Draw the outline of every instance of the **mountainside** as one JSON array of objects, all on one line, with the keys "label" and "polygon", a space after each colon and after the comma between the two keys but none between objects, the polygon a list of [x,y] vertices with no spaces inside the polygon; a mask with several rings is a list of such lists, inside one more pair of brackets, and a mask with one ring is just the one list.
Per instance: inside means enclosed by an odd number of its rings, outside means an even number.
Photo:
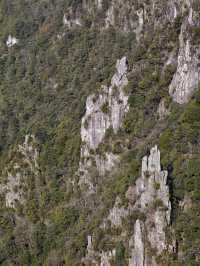
[{"label": "mountainside", "polygon": [[0,265],[88,266],[200,266],[200,77],[200,0],[46,0],[1,0],[0,8],[0,174]]}]

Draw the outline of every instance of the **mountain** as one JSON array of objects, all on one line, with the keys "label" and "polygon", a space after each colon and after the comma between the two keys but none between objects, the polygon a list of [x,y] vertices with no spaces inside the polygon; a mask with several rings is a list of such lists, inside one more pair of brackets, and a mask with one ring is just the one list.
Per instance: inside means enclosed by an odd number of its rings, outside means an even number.
[{"label": "mountain", "polygon": [[199,0],[41,0],[1,0],[0,8],[0,171],[0,266],[21,266],[25,265],[44,266],[184,266],[200,266],[200,85],[200,4]]}]

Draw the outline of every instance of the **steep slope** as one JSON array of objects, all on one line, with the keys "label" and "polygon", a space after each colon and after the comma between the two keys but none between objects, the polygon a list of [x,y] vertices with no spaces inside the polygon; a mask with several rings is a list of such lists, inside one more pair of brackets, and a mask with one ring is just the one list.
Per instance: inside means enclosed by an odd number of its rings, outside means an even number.
[{"label": "steep slope", "polygon": [[200,89],[199,85],[200,51],[200,4],[198,0],[172,0],[168,1],[146,0],[93,0],[57,0],[26,1],[22,0],[1,0],[0,5],[0,64],[0,171],[0,265],[61,265],[74,266],[79,265],[122,266],[200,265],[200,213],[199,208],[200,192]]}]

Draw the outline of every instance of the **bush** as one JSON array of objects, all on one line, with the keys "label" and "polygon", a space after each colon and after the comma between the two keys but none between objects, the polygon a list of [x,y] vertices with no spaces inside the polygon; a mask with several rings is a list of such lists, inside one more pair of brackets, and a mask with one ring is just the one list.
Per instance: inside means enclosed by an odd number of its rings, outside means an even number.
[{"label": "bush", "polygon": [[117,243],[115,249],[116,247],[115,263],[116,266],[124,266],[126,265],[125,258],[125,248],[122,242],[119,242]]}]

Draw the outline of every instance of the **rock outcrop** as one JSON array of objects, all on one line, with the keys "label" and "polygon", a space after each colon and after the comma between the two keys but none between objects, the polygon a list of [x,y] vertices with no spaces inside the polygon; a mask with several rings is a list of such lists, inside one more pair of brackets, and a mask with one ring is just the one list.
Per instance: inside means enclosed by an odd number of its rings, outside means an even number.
[{"label": "rock outcrop", "polygon": [[81,22],[80,18],[75,16],[74,19],[71,15],[70,17],[70,14],[64,14],[63,19],[63,25],[69,28],[71,28],[75,26],[80,26],[82,25]]},{"label": "rock outcrop", "polygon": [[178,63],[177,70],[170,85],[169,89],[169,93],[172,97],[174,101],[180,104],[183,104],[188,102],[198,86],[200,78],[199,72],[200,70],[200,66],[199,68],[200,63],[199,59],[200,47],[199,43],[192,44],[192,39],[190,35],[192,30],[196,27],[200,26],[199,20],[197,12],[193,10],[193,9],[190,5],[190,1],[188,1],[189,6],[189,13],[183,22],[181,29],[181,32],[179,38],[179,46]]},{"label": "rock outcrop", "polygon": [[107,218],[104,222],[103,227],[106,227],[106,222],[109,221],[110,221],[112,227],[121,227],[122,225],[122,219],[128,216],[129,212],[122,204],[121,198],[117,197],[114,205],[112,209],[111,209]]},{"label": "rock outcrop", "polygon": [[[171,205],[169,197],[169,188],[167,184],[167,171],[162,171],[160,161],[160,152],[156,146],[151,149],[149,156],[145,156],[142,160],[142,167],[141,176],[136,181],[135,185],[130,187],[126,193],[126,197],[129,203],[128,207],[123,206],[122,202],[119,197],[116,198],[116,202],[103,222],[101,228],[106,230],[110,226],[113,228],[123,228],[124,224],[121,221],[128,219],[133,219],[132,236],[129,241],[130,258],[129,259],[129,266],[154,266],[159,265],[156,261],[157,257],[162,254],[162,252],[170,250],[170,245],[167,240],[166,233],[167,228],[169,231],[171,211]],[[110,266],[112,258],[115,258],[115,250],[106,252],[102,251],[95,251],[92,244],[92,237],[88,237],[88,245],[86,257],[83,260],[85,265],[95,265]],[[126,238],[127,236],[126,230],[123,230],[122,239]]]},{"label": "rock outcrop", "polygon": [[158,107],[158,112],[157,110],[159,119],[160,120],[166,119],[164,118],[169,115],[170,112],[169,109],[166,108],[166,104],[164,99],[161,99],[161,100]]},{"label": "rock outcrop", "polygon": [[[135,32],[136,36],[136,40],[139,42],[143,32],[149,25],[153,25],[153,27],[159,27],[160,23],[167,22],[173,22],[182,11],[181,8],[182,6],[179,0],[175,1],[172,0],[163,2],[161,6],[159,1],[152,0],[144,2],[136,1],[132,2],[129,0],[120,1],[122,0],[111,0],[106,3],[101,0],[97,0],[93,1],[89,0],[84,0],[75,7],[68,9],[65,13],[63,20],[63,24],[70,28],[74,26],[80,26],[84,25],[84,20],[81,14],[82,12],[86,16],[88,15],[93,18],[91,25],[93,27],[99,27],[103,30],[108,29],[110,26],[116,29],[127,33],[131,32]],[[101,20],[98,19],[100,13]]]},{"label": "rock outcrop", "polygon": [[[107,153],[102,156],[98,154],[94,155],[94,151],[98,148],[99,144],[104,140],[107,130],[112,129],[114,133],[117,133],[122,124],[124,116],[129,109],[128,104],[128,96],[124,93],[124,88],[128,83],[127,74],[128,68],[126,56],[121,59],[117,61],[116,68],[116,72],[112,78],[110,87],[102,86],[101,92],[97,95],[91,95],[87,98],[86,105],[86,111],[85,115],[82,119],[81,132],[81,138],[83,144],[81,150],[81,158],[79,170],[81,174],[80,179],[80,184],[84,183],[88,185],[90,190],[93,191],[93,185],[91,181],[89,181],[89,169],[94,165],[100,175],[104,175],[106,171],[110,171],[114,165],[118,162],[118,156],[111,153]],[[90,151],[93,150],[93,153]]]},{"label": "rock outcrop", "polygon": [[[150,156],[145,156],[142,161],[142,170],[141,177],[137,179],[136,184],[133,189],[134,189],[134,203],[132,202],[130,207],[132,211],[136,210],[146,215],[144,220],[137,219],[134,228],[133,244],[134,248],[132,250],[132,256],[130,260],[129,266],[143,266],[156,265],[155,260],[156,256],[160,255],[164,250],[167,250],[167,242],[166,237],[165,230],[170,223],[171,205],[169,198],[169,188],[167,184],[167,171],[162,171],[160,163],[160,152],[156,146],[150,150]],[[147,252],[154,250],[154,254],[150,257]]]},{"label": "rock outcrop", "polygon": [[108,129],[111,127],[114,131],[116,133],[121,125],[123,118],[125,114],[128,110],[128,96],[125,95],[123,88],[128,84],[127,73],[128,66],[126,57],[121,58],[123,59],[117,61],[116,68],[117,71],[113,77],[111,81],[111,87],[102,86],[102,90],[98,96],[94,95],[89,96],[86,103],[86,113],[82,120],[81,135],[82,141],[87,145],[89,149],[96,149],[105,137],[106,131]]},{"label": "rock outcrop", "polygon": [[144,266],[145,260],[145,249],[144,242],[145,244],[144,236],[145,232],[144,231],[144,227],[143,222],[142,224],[140,220],[136,220],[136,222],[134,228],[134,233],[133,240],[131,244],[135,245],[133,246],[132,257],[129,262],[129,266]]},{"label": "rock outcrop", "polygon": [[19,41],[17,38],[10,35],[9,35],[6,42],[7,47],[9,47],[9,48],[17,44]]}]

